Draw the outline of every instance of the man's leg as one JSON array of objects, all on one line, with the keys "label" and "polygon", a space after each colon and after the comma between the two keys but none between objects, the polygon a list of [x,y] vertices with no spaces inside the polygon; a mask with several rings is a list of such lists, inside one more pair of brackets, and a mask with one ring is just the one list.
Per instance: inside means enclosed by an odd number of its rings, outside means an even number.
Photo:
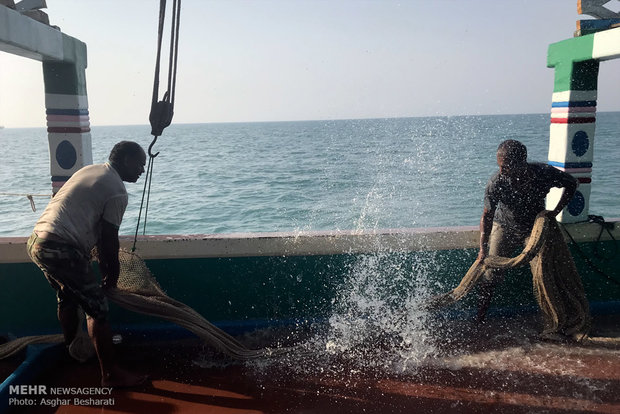
[{"label": "man's leg", "polygon": [[[493,269],[486,272],[481,281],[478,288],[478,310],[475,322],[482,323],[486,317],[493,295],[495,288],[499,282],[503,281],[505,270]],[[523,240],[494,222],[489,239],[489,256],[498,256],[507,257],[511,255],[518,246],[522,245]]]},{"label": "man's leg", "polygon": [[58,299],[58,317],[64,333],[66,344],[70,345],[77,334],[79,327],[78,305],[90,316],[87,322],[89,333],[99,360],[102,373],[102,385],[109,386],[130,386],[137,385],[145,381],[146,377],[133,374],[119,368],[115,362],[113,345],[110,328],[107,319],[108,308],[107,301],[90,263],[90,258],[86,257],[69,245],[46,241],[32,237],[28,245],[29,254],[33,260],[42,270],[52,287],[57,291]]},{"label": "man's leg", "polygon": [[74,293],[78,299],[80,305],[87,315],[87,322],[88,332],[94,346],[99,361],[102,377],[101,382],[102,386],[121,387],[128,387],[138,385],[144,382],[148,377],[134,374],[119,367],[116,361],[110,325],[108,321],[108,303],[103,291],[100,286],[98,278],[94,275],[93,268],[89,265],[86,273],[82,275],[82,283],[79,289],[75,288]]},{"label": "man's leg", "polygon": [[51,242],[40,238],[33,233],[27,243],[27,252],[33,262],[40,268],[51,287],[56,291],[57,297],[57,316],[63,331],[66,347],[72,342],[78,332],[79,326],[78,306],[77,302],[63,292],[64,288],[63,282],[56,278],[56,275],[61,275],[72,266],[69,260],[71,253],[71,248],[56,242]]},{"label": "man's leg", "polygon": [[110,387],[129,387],[139,385],[143,383],[147,380],[147,376],[132,373],[121,368],[117,365],[113,345],[111,331],[109,323],[106,319],[96,319],[89,317],[87,320],[89,334],[92,340],[99,360],[102,377],[100,385]]},{"label": "man's leg", "polygon": [[476,323],[481,323],[485,320],[492,298],[495,288],[496,282],[492,280],[485,280],[480,283],[478,291],[478,309],[476,319]]},{"label": "man's leg", "polygon": [[74,302],[63,297],[62,293],[59,290],[58,295],[58,299],[57,316],[63,332],[65,340],[65,345],[69,346],[76,336],[79,328],[78,305]]}]

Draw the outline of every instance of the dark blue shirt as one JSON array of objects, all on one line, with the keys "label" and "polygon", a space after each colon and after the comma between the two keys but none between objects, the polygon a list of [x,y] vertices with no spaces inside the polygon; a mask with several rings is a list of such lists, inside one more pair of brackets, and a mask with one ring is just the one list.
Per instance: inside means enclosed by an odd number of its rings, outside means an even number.
[{"label": "dark blue shirt", "polygon": [[545,198],[551,187],[564,187],[566,183],[575,180],[571,175],[549,165],[540,163],[528,163],[527,170],[522,178],[508,177],[497,172],[490,178],[485,190],[484,206],[488,211],[495,210],[494,222],[506,227],[510,227],[522,231],[531,231],[536,215],[545,209]]}]

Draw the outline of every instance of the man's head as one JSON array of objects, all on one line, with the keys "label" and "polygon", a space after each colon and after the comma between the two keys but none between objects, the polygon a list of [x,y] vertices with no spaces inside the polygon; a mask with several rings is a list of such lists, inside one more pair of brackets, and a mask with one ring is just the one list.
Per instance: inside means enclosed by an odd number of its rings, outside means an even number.
[{"label": "man's head", "polygon": [[525,172],[527,165],[527,149],[522,143],[516,140],[505,140],[499,146],[497,152],[497,163],[500,169],[500,174],[508,176],[518,176]]},{"label": "man's head", "polygon": [[109,156],[109,161],[119,174],[123,181],[132,182],[136,182],[140,176],[144,171],[144,166],[146,162],[146,154],[140,145],[132,141],[121,141],[114,146]]}]

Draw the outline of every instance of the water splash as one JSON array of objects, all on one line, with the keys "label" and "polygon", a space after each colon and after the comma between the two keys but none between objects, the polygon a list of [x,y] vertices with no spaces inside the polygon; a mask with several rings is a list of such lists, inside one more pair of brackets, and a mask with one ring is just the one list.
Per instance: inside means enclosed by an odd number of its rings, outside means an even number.
[{"label": "water splash", "polygon": [[429,295],[429,280],[428,273],[433,267],[435,253],[429,252],[411,263],[403,254],[385,251],[370,255],[359,256],[352,266],[335,299],[333,313],[329,319],[325,341],[325,351],[365,368],[378,368],[391,371],[405,371],[413,369],[426,359],[437,354],[439,350],[433,333],[434,325],[431,315],[422,309],[422,303]]},{"label": "water splash", "polygon": [[[372,239],[376,245],[368,246],[373,253],[352,256],[346,273],[335,290],[336,294],[332,300],[331,314],[324,323],[313,326],[311,334],[297,345],[296,351],[276,361],[262,361],[253,365],[261,370],[274,363],[293,370],[296,374],[347,375],[363,372],[376,374],[413,373],[430,358],[434,358],[442,352],[436,333],[440,331],[441,322],[424,310],[422,305],[437,288],[433,275],[438,264],[437,251],[409,253],[405,246],[382,246],[380,238]],[[383,213],[382,207],[390,197],[389,187],[383,182],[389,179],[389,173],[377,175],[375,183],[367,194],[358,218],[356,231],[360,233],[375,230],[380,222],[376,219]]]}]

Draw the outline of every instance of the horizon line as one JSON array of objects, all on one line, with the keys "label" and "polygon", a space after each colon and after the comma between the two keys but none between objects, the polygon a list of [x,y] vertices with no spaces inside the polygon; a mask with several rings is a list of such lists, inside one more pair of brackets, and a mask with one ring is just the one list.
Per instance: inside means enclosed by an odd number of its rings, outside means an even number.
[{"label": "horizon line", "polygon": [[[389,116],[383,117],[379,116],[373,117],[347,118],[302,119],[288,120],[265,120],[243,121],[218,121],[196,122],[174,122],[169,126],[178,125],[195,125],[218,124],[240,124],[265,123],[325,122],[346,121],[379,120],[399,119],[422,118],[444,118],[502,116],[535,115],[550,115],[550,113],[533,112],[531,113],[512,113],[490,114],[470,114],[448,115],[403,116]],[[136,123],[128,123],[126,124],[91,124],[90,127],[110,127],[133,126],[150,126],[149,123],[138,124]],[[0,129],[44,129],[48,127],[44,125],[40,126],[8,126],[0,124]],[[598,111],[596,113],[620,113],[620,110]]]}]

